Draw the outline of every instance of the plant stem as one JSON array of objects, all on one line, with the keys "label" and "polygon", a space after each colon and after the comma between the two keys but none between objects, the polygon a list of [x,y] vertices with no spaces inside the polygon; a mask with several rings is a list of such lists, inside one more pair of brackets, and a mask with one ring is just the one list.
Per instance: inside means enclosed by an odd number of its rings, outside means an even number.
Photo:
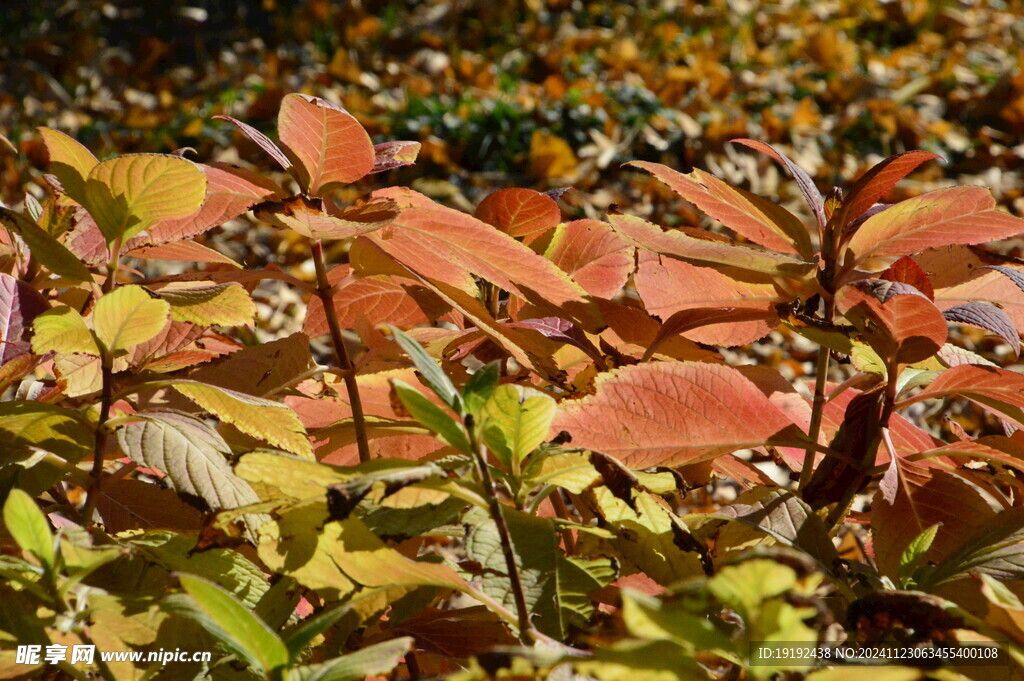
[{"label": "plant stem", "polygon": [[[825,393],[827,382],[830,357],[830,351],[827,347],[819,346],[816,365],[815,386],[808,435],[812,442],[817,443],[820,434],[823,412],[825,405]],[[813,449],[809,447],[806,451],[800,474],[798,489],[803,490],[811,479],[815,457]],[[824,319],[826,323],[832,323],[835,310],[834,300],[830,297],[825,301]]]},{"label": "plant stem", "polygon": [[[561,489],[556,488],[551,496],[552,505],[558,517],[564,520],[572,520],[571,516],[562,496]],[[561,534],[566,554],[573,554],[575,551],[575,540],[571,531],[568,527],[562,530]]]},{"label": "plant stem", "polygon": [[102,348],[101,365],[102,386],[101,391],[100,413],[96,426],[94,441],[94,450],[92,472],[92,482],[87,492],[86,503],[82,513],[84,526],[89,527],[92,522],[92,517],[95,511],[98,498],[101,492],[102,482],[104,451],[106,447],[107,437],[106,423],[109,418],[112,402],[112,367],[113,359],[110,352],[106,348]]},{"label": "plant stem", "polygon": [[466,425],[471,447],[480,479],[488,504],[489,513],[497,528],[517,612],[519,633],[519,637],[523,644],[530,646],[534,644],[534,636],[521,580],[509,531],[486,459],[486,448],[477,440],[472,416],[466,416]]},{"label": "plant stem", "polygon": [[318,239],[313,241],[312,252],[317,279],[317,294],[323,305],[330,333],[339,364],[344,371],[343,378],[349,398],[360,462],[370,461],[370,454],[364,416],[354,366],[346,348],[332,298],[331,286],[327,277],[326,266],[322,241]]}]

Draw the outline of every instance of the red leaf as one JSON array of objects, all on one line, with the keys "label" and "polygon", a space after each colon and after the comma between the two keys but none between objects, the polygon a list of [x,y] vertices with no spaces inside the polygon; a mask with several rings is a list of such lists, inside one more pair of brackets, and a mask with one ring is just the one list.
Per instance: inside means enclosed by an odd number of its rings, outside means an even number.
[{"label": "red leaf", "polygon": [[836,297],[838,308],[861,332],[868,344],[885,360],[903,364],[917,362],[934,355],[945,343],[948,333],[946,322],[938,308],[922,294],[907,284],[877,280],[868,280],[841,288]]},{"label": "red leaf", "polygon": [[815,215],[820,225],[824,225],[826,221],[824,210],[824,201],[822,196],[811,178],[807,175],[805,171],[771,146],[765,143],[750,139],[741,138],[731,140],[732,143],[738,143],[758,151],[767,155],[783,165],[787,168],[797,183],[806,201]]},{"label": "red leaf", "polygon": [[[361,316],[375,324],[389,323],[403,328],[430,321],[406,288],[387,277],[369,277],[353,281],[336,292],[332,300],[341,328],[354,328]],[[303,332],[312,337],[325,334],[329,331],[322,303],[319,298],[314,296],[309,300]],[[348,277],[351,271],[347,264],[328,271],[328,280],[332,287]]]},{"label": "red leaf", "polygon": [[775,318],[774,313],[768,310],[736,308],[690,308],[675,313],[664,322],[657,336],[643,356],[642,361],[649,359],[663,342],[674,336],[684,334],[689,331],[707,326],[719,324],[733,324],[737,322],[758,321]]},{"label": "red leaf", "polygon": [[925,161],[943,158],[935,153],[921,151],[911,151],[894,155],[875,165],[859,178],[849,191],[843,201],[834,223],[839,231],[860,217],[877,202],[888,194],[899,181],[908,175]]},{"label": "red leaf", "polygon": [[928,249],[957,244],[975,244],[1014,236],[1024,231],[1024,220],[995,209],[995,200],[988,189],[981,187],[962,186],[938,190],[898,203],[866,220],[849,241],[847,259],[853,257],[857,263],[870,258],[911,255]]},{"label": "red leaf", "polygon": [[635,265],[634,248],[618,237],[606,223],[596,220],[583,219],[565,223],[558,227],[544,255],[573,278],[582,288],[595,297],[611,299],[623,288]]},{"label": "red leaf", "polygon": [[528,189],[513,188],[493,192],[480,203],[475,212],[477,218],[514,237],[521,237],[527,244],[557,226],[561,221],[561,213],[554,199],[544,194]]},{"label": "red leaf", "polygon": [[999,368],[974,365],[961,365],[946,370],[934,381],[921,392],[900,403],[901,408],[923,400],[957,395],[971,400],[987,410],[1012,419],[1019,424],[1024,424],[1024,376],[1019,373]]},{"label": "red leaf", "polygon": [[387,199],[377,199],[352,206],[343,210],[336,209],[328,199],[310,198],[300,194],[278,202],[268,202],[261,204],[254,212],[256,218],[278,227],[292,230],[309,238],[315,239],[338,240],[376,231],[389,224],[398,213],[396,205]]},{"label": "red leaf", "polygon": [[660,362],[629,366],[599,375],[595,383],[596,394],[577,400],[562,401],[552,428],[553,433],[563,430],[570,432],[572,446],[597,450],[616,458],[628,468],[644,468],[658,465],[677,466],[711,459],[718,455],[744,448],[760,446],[785,432],[793,422],[743,375],[731,367],[695,362]]},{"label": "red leaf", "polygon": [[421,148],[420,142],[404,141],[393,141],[374,145],[375,162],[370,174],[374,174],[391,170],[396,168],[414,164]]},{"label": "red leaf", "polygon": [[811,255],[811,246],[808,232],[801,221],[782,207],[753,194],[733,187],[714,176],[696,169],[687,176],[661,164],[635,161],[629,164],[651,174],[685,199],[738,234],[753,242],[774,250],[794,254]]},{"label": "red leaf", "polygon": [[[955,246],[947,248],[932,249],[913,258],[926,271],[935,289],[935,303],[941,310],[968,302],[989,302],[1001,308],[1018,328],[1024,328],[1024,295],[1015,283],[1002,272],[991,269],[986,265],[998,265],[1001,261],[1000,257],[987,253],[978,247]],[[1014,272],[1022,272],[1017,266],[1007,265],[1002,269]]]},{"label": "red leaf", "polygon": [[319,195],[332,186],[351,183],[370,173],[375,165],[375,149],[367,133],[354,117],[322,99],[289,93],[282,101],[278,119],[278,135],[283,146],[298,160],[301,183],[310,194]]},{"label": "red leaf", "polygon": [[884,280],[909,284],[933,301],[935,300],[934,289],[925,271],[909,256],[904,256],[891,265],[888,269],[881,273],[879,277]]}]

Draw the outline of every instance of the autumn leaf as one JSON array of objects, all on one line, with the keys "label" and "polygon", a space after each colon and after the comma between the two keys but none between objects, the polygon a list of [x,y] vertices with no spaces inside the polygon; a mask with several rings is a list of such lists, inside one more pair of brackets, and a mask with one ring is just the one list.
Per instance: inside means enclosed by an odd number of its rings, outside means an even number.
[{"label": "autumn leaf", "polygon": [[561,213],[553,198],[529,189],[512,188],[493,192],[480,203],[475,212],[477,218],[514,237],[522,238],[525,243],[529,243],[558,225],[561,220]]}]

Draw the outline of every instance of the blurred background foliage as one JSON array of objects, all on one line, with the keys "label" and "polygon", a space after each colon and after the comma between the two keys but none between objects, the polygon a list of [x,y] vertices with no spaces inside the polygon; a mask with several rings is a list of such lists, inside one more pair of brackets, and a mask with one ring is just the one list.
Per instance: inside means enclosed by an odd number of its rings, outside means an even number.
[{"label": "blurred background foliage", "polygon": [[158,0],[4,0],[0,13],[0,125],[22,153],[2,155],[2,199],[18,204],[25,192],[42,193],[47,158],[33,127],[51,125],[76,136],[99,155],[195,147],[199,159],[264,164],[260,151],[211,116],[226,112],[270,132],[282,94],[298,90],[326,97],[355,113],[376,139],[412,139],[424,143],[419,164],[392,177],[453,205],[467,209],[492,188],[576,186],[567,208],[595,217],[617,202],[669,225],[699,219],[648,178],[618,168],[627,159],[658,160],[680,169],[703,167],[730,181],[799,206],[796,194],[767,161],[726,144],[741,135],[781,144],[825,187],[848,182],[881,156],[917,147],[938,152],[948,160],[917,175],[900,190],[909,194],[956,181],[987,184],[1007,210],[1024,214],[1024,4],[1018,0],[898,0],[862,2],[852,0],[756,2],[751,0],[600,2],[581,0],[425,1],[367,0]]}]

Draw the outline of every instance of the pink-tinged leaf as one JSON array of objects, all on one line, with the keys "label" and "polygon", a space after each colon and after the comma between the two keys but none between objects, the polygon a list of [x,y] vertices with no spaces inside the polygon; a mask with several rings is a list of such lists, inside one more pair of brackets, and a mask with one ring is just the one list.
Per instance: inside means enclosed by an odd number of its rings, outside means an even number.
[{"label": "pink-tinged leaf", "polygon": [[181,218],[175,218],[159,221],[142,234],[128,241],[125,246],[128,250],[143,246],[163,244],[194,237],[241,215],[259,202],[283,196],[281,189],[274,183],[252,172],[225,164],[199,165],[206,177],[207,185],[202,207],[194,214]]},{"label": "pink-tinged leaf", "polygon": [[917,362],[932,356],[945,344],[948,333],[946,322],[938,308],[922,294],[907,284],[877,280],[867,280],[841,288],[835,297],[839,311],[860,330],[865,340],[884,360],[902,364]]},{"label": "pink-tinged leaf", "polygon": [[1020,355],[1020,340],[1019,333],[1012,321],[1001,309],[989,303],[981,302],[973,302],[949,308],[943,311],[943,315],[948,321],[975,326],[992,332],[1008,343],[1014,350],[1015,354]]},{"label": "pink-tinged leaf", "polygon": [[0,273],[0,366],[19,356],[30,352],[30,343],[23,338],[25,330],[29,328],[34,318],[49,308],[47,301],[38,291],[27,284],[5,273]]},{"label": "pink-tinged leaf", "polygon": [[516,240],[473,217],[434,203],[433,208],[412,208],[402,211],[392,224],[389,239],[376,234],[368,237],[382,250],[406,267],[423,274],[429,269],[443,268],[452,271],[473,273],[526,300],[553,316],[570,317],[588,329],[595,329],[601,325],[599,312],[585,291],[553,263]]},{"label": "pink-tinged leaf", "polygon": [[898,576],[900,557],[912,540],[933,525],[941,523],[932,545],[925,555],[925,561],[940,561],[959,547],[964,536],[992,521],[996,514],[977,490],[964,480],[950,473],[908,462],[897,457],[891,461],[887,471],[880,482],[872,504],[871,522],[875,559],[882,573],[892,578]]},{"label": "pink-tinged leaf", "polygon": [[69,251],[79,258],[85,265],[94,266],[109,262],[109,250],[103,236],[95,222],[83,206],[75,210],[73,221],[73,227],[63,236],[63,241]]},{"label": "pink-tinged leaf", "polygon": [[827,222],[824,211],[824,199],[811,178],[807,175],[805,171],[770,145],[759,141],[742,138],[730,140],[731,142],[743,145],[758,151],[772,158],[787,168],[797,183],[804,197],[817,219],[819,224],[823,225]]},{"label": "pink-tinged leaf", "polygon": [[986,410],[1011,419],[1024,426],[1024,375],[1004,369],[969,364],[949,368],[919,393],[901,402],[901,408],[923,400],[959,396],[971,400]]},{"label": "pink-tinged leaf", "polygon": [[62,190],[72,199],[78,203],[84,203],[85,183],[90,172],[100,161],[85,147],[69,136],[59,131],[44,127],[37,128],[43,138],[49,156],[51,172],[58,178]]},{"label": "pink-tinged leaf", "polygon": [[374,148],[375,162],[370,174],[385,172],[396,168],[414,164],[418,156],[421,146],[420,142],[404,141],[394,141],[376,145]]},{"label": "pink-tinged leaf", "polygon": [[254,212],[256,218],[274,226],[292,230],[311,239],[334,240],[349,238],[376,231],[391,223],[398,213],[396,206],[393,202],[381,199],[362,203],[340,210],[326,199],[310,198],[300,194],[278,202],[268,202],[259,205]]},{"label": "pink-tinged leaf", "polygon": [[636,289],[648,313],[665,320],[684,310],[715,307],[751,310],[759,312],[760,320],[713,324],[688,330],[685,335],[692,340],[711,345],[732,346],[743,345],[766,336],[778,323],[774,311],[774,304],[784,299],[768,276],[747,272],[731,277],[711,267],[701,267],[681,261],[641,251],[634,280]]},{"label": "pink-tinged leaf", "polygon": [[653,356],[662,343],[671,338],[702,327],[720,324],[734,324],[738,322],[761,321],[768,319],[777,319],[773,311],[757,309],[731,308],[693,308],[680,311],[667,318],[657,336],[645,353],[642,359],[644,362]]},{"label": "pink-tinged leaf", "polygon": [[619,214],[610,214],[608,218],[614,229],[623,238],[639,247],[656,253],[668,255],[705,265],[724,265],[744,270],[797,279],[806,277],[815,266],[794,256],[737,244],[715,238],[696,238],[680,230],[663,231],[660,227],[637,217]]},{"label": "pink-tinged leaf", "polygon": [[916,289],[931,300],[935,300],[934,289],[925,271],[909,256],[903,256],[878,276],[883,280],[908,284]]},{"label": "pink-tinged leaf", "polygon": [[440,205],[423,194],[407,187],[393,186],[374,190],[370,195],[370,199],[388,199],[395,202],[400,209],[413,208],[420,208],[431,209],[436,208]]},{"label": "pink-tinged leaf", "polygon": [[145,246],[128,251],[125,256],[148,260],[156,260],[190,262],[220,263],[229,265],[236,269],[242,269],[241,265],[230,258],[214,250],[190,240],[185,240],[154,246]]},{"label": "pink-tinged leaf", "polygon": [[551,432],[567,431],[572,437],[571,446],[596,450],[614,457],[629,468],[644,468],[657,465],[678,466],[711,459],[718,455],[744,448],[760,446],[780,438],[792,441],[791,420],[752,383],[732,367],[696,362],[661,362],[627,366],[598,376],[595,384],[596,394],[577,400],[562,401]]},{"label": "pink-tinged leaf", "polygon": [[[430,321],[406,288],[389,277],[368,277],[355,280],[344,286],[334,294],[332,300],[339,323],[342,328],[354,328],[361,317],[375,324],[392,324],[403,328],[425,323]],[[319,298],[314,296],[309,300],[303,332],[312,337],[327,334],[329,331],[323,305]],[[349,277],[351,270],[346,264],[328,271],[328,281],[333,286]]]},{"label": "pink-tinged leaf", "polygon": [[593,344],[584,332],[580,331],[577,327],[567,320],[555,317],[546,317],[548,318],[527,319],[506,324],[506,327],[531,329],[537,331],[545,337],[556,341],[569,344],[580,349],[590,357],[603,364],[604,360],[602,353]]},{"label": "pink-tinged leaf", "polygon": [[544,255],[573,278],[582,288],[595,297],[610,299],[619,293],[633,270],[635,262],[634,248],[619,237],[606,223],[595,220],[583,219],[562,224],[558,226]]},{"label": "pink-tinged leaf", "polygon": [[513,237],[522,238],[524,242],[529,243],[556,227],[561,221],[561,213],[554,199],[544,194],[529,189],[513,188],[493,192],[480,203],[475,212],[475,217]]},{"label": "pink-tinged leaf", "polygon": [[217,115],[212,118],[225,120],[233,124],[247,137],[270,155],[284,170],[291,172],[294,170],[291,162],[281,149],[265,135],[248,124],[226,115]]},{"label": "pink-tinged leaf", "polygon": [[962,186],[938,190],[898,203],[865,221],[849,241],[847,257],[859,262],[872,258],[911,255],[928,249],[958,244],[976,244],[1010,237],[1024,232],[1024,220],[995,209],[995,200],[988,189],[981,187]]},{"label": "pink-tinged leaf", "polygon": [[[598,301],[604,320],[609,325],[601,334],[601,345],[638,361],[657,336],[661,328],[661,323],[642,309],[604,300]],[[660,357],[688,361],[721,362],[721,357],[718,353],[700,346],[690,340],[680,337],[674,337],[662,343],[657,353]]]},{"label": "pink-tinged leaf", "polygon": [[911,151],[894,155],[875,165],[857,180],[847,193],[833,222],[840,230],[859,218],[892,190],[898,182],[915,170],[920,165],[930,160],[943,159],[938,154],[922,151]]},{"label": "pink-tinged leaf", "polygon": [[658,163],[635,161],[628,164],[648,172],[682,197],[719,222],[750,241],[777,251],[810,257],[812,250],[808,231],[800,220],[783,208],[758,196],[731,186],[714,176],[696,169],[687,176]]},{"label": "pink-tinged leaf", "polygon": [[335,186],[354,182],[372,171],[375,164],[374,147],[367,133],[355,118],[348,113],[318,98],[310,98],[297,94],[288,94],[282,101],[278,117],[278,135],[282,145],[298,160],[297,168],[302,186],[311,194],[319,195]]}]

